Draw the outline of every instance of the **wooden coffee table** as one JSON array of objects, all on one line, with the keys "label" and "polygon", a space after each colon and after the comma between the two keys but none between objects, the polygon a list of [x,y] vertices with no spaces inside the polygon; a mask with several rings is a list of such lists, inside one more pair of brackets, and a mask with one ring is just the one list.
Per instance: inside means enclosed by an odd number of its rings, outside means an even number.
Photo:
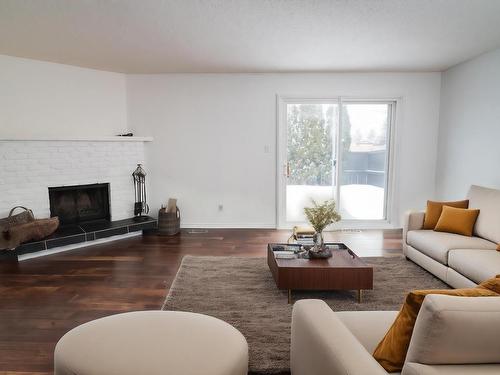
[{"label": "wooden coffee table", "polygon": [[280,289],[288,290],[288,302],[291,303],[293,290],[357,290],[358,302],[362,302],[362,291],[366,289],[373,289],[373,268],[365,263],[351,250],[345,244],[339,243],[329,243],[326,245],[338,245],[339,249],[332,250],[333,256],[326,259],[302,259],[297,256],[292,259],[277,259],[274,254],[273,249],[278,246],[285,247],[289,244],[268,244],[267,262],[277,286]]}]

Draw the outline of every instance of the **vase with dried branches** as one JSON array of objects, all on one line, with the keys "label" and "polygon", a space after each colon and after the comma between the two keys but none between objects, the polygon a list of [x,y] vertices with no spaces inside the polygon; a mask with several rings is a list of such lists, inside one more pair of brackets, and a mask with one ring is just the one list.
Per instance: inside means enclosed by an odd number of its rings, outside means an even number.
[{"label": "vase with dried branches", "polygon": [[336,209],[336,205],[334,200],[327,200],[320,204],[318,204],[313,198],[312,201],[313,206],[304,208],[305,214],[309,222],[316,232],[313,238],[314,246],[309,252],[310,256],[324,257],[331,256],[331,252],[329,252],[324,244],[323,233],[324,229],[329,225],[341,220],[341,216]]}]

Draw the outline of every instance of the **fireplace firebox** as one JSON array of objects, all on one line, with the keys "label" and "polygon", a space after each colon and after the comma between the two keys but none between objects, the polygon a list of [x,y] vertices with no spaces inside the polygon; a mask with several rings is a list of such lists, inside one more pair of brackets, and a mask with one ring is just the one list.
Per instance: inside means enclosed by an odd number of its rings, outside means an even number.
[{"label": "fireplace firebox", "polygon": [[96,184],[54,187],[49,187],[50,215],[59,217],[61,225],[74,224],[79,224],[85,222],[99,220],[110,220],[110,216],[109,183],[98,183]]}]

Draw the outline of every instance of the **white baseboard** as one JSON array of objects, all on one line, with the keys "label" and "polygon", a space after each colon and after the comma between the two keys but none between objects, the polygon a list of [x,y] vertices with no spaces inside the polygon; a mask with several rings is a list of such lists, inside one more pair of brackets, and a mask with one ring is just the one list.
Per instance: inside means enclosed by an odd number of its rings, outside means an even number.
[{"label": "white baseboard", "polygon": [[[261,224],[249,223],[181,223],[181,228],[184,229],[271,229],[292,230],[295,224],[293,224],[285,226],[278,226],[274,223],[265,223]],[[359,230],[382,229],[398,229],[398,227],[386,222],[377,222],[361,221],[359,222],[353,221],[341,222],[326,231]],[[306,223],[296,224],[297,225],[309,225]]]},{"label": "white baseboard", "polygon": [[276,229],[276,223],[265,223],[261,224],[251,223],[181,223],[181,228],[184,229]]},{"label": "white baseboard", "polygon": [[44,256],[51,255],[76,249],[84,247],[89,247],[118,240],[134,237],[142,235],[142,231],[136,231],[125,234],[113,236],[101,239],[91,241],[87,241],[75,244],[68,245],[57,247],[52,249],[44,250],[36,252],[24,254],[18,256],[18,261],[22,261],[36,258]]},{"label": "white baseboard", "polygon": [[[348,221],[344,222],[337,223],[330,227],[325,230],[326,232],[332,231],[369,230],[383,230],[398,229],[400,228],[390,223],[384,222],[380,222],[372,221],[374,222],[366,221]],[[294,225],[311,226],[307,223],[298,223],[284,226],[278,226],[277,229],[292,230]]]}]

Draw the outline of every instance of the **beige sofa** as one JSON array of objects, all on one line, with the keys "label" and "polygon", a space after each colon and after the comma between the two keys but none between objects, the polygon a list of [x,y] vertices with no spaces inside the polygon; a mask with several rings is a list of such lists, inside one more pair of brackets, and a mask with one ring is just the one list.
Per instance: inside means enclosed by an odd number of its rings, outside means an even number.
[{"label": "beige sofa", "polygon": [[485,280],[500,274],[500,252],[495,250],[500,240],[500,190],[491,189],[473,185],[468,192],[469,208],[478,208],[480,212],[474,228],[474,237],[469,237],[460,235],[429,230],[423,230],[424,212],[411,212],[406,215],[403,231],[403,251],[408,258],[435,275],[454,288],[472,287]]},{"label": "beige sofa", "polygon": [[[427,295],[417,318],[402,375],[486,375],[500,374],[500,297],[459,297],[443,295]],[[318,300],[302,300],[295,303],[292,316],[291,360],[291,375],[386,375],[387,373],[372,356],[375,347],[385,334],[397,314],[395,311],[387,311],[333,312],[325,302]]]}]

